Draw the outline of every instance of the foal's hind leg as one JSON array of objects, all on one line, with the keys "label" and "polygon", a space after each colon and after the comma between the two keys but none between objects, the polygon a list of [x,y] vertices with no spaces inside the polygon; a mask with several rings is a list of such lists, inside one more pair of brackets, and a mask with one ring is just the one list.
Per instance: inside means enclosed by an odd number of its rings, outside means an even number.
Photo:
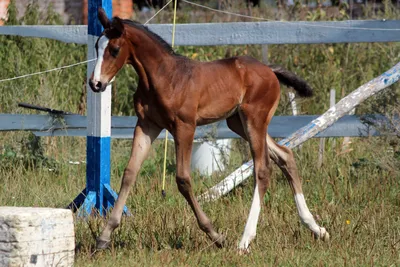
[{"label": "foal's hind leg", "polygon": [[107,247],[110,241],[110,237],[113,231],[118,227],[120,223],[124,205],[125,205],[131,186],[135,183],[137,175],[141,166],[147,155],[152,143],[157,137],[161,130],[160,128],[149,122],[139,121],[135,129],[131,154],[127,167],[125,169],[118,198],[116,202],[106,226],[101,235],[97,240],[97,249],[103,249]]},{"label": "foal's hind leg", "polygon": [[315,221],[313,217],[306,204],[302,189],[301,180],[299,176],[295,161],[293,156],[293,152],[288,148],[284,146],[277,144],[268,134],[267,138],[267,142],[269,146],[270,156],[283,172],[287,178],[291,188],[294,195],[295,201],[299,216],[303,224],[307,226],[314,234],[315,237],[320,238],[325,241],[329,240],[329,234],[325,228],[319,226]]},{"label": "foal's hind leg", "polygon": [[175,145],[176,149],[176,180],[179,191],[185,198],[195,214],[200,229],[206,233],[211,240],[220,248],[223,244],[224,238],[214,230],[210,220],[202,210],[193,192],[190,174],[190,167],[192,146],[195,128],[191,125],[180,123],[179,124],[174,134]]},{"label": "foal's hind leg", "polygon": [[[329,240],[329,234],[325,228],[319,227],[316,223],[305,202],[304,196],[302,192],[302,187],[300,178],[298,172],[293,154],[289,148],[278,145],[267,133],[267,141],[270,158],[278,165],[287,178],[295,198],[296,205],[301,221],[313,232],[315,236],[325,241]],[[229,128],[244,139],[248,141],[245,131],[240,120],[239,116],[236,114],[226,120]]]},{"label": "foal's hind leg", "polygon": [[255,185],[252,203],[248,218],[242,238],[239,244],[239,250],[247,251],[251,241],[255,238],[258,221],[259,216],[263,199],[270,182],[270,176],[271,172],[266,140],[266,133],[268,124],[271,116],[269,114],[274,112],[274,109],[268,111],[262,110],[258,110],[257,106],[253,107],[246,105],[241,107],[240,111],[239,111],[242,124],[245,128],[246,136],[249,141],[254,164],[254,173]]}]

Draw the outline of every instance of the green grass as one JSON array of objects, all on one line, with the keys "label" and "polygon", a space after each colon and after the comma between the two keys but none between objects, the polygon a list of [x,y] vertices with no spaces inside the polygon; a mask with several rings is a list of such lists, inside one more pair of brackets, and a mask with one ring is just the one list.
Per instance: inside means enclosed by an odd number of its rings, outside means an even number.
[{"label": "green grass", "polygon": [[[251,253],[243,256],[238,254],[236,248],[244,228],[252,198],[252,183],[251,179],[218,201],[202,205],[218,230],[227,236],[226,248],[217,249],[198,228],[194,215],[176,188],[174,174],[174,152],[171,145],[168,157],[167,198],[161,198],[162,142],[156,142],[149,157],[143,167],[127,204],[133,216],[123,218],[122,225],[114,232],[111,249],[94,254],[94,236],[98,235],[106,222],[104,218],[93,217],[87,220],[76,219],[76,266],[262,266],[365,265],[388,266],[400,266],[400,144],[398,137],[353,139],[352,152],[341,154],[341,138],[327,140],[323,168],[317,169],[318,139],[307,141],[300,150],[295,150],[299,170],[303,179],[304,193],[310,210],[331,235],[331,241],[326,243],[314,240],[309,231],[300,224],[291,191],[279,169],[274,168],[271,186],[264,201],[256,238],[251,246]],[[0,205],[13,206],[64,207],[85,187],[86,138],[53,137],[35,138],[31,133],[13,132],[1,132],[0,137]],[[297,102],[303,114],[322,114],[329,106],[329,89],[336,88],[338,99],[390,68],[400,60],[400,44],[386,44],[284,45],[272,45],[268,47],[270,62],[281,64],[305,79],[315,88],[315,97]],[[29,113],[17,106],[17,102],[27,102],[78,113],[84,111],[85,99],[85,66],[26,79],[0,84],[0,113]],[[0,36],[0,42],[7,45],[0,46],[0,79],[74,63],[86,59],[86,47],[41,39]],[[113,115],[133,115],[132,100],[136,77],[128,66],[121,71],[113,88]],[[198,60],[209,60],[243,54],[261,58],[260,46],[212,47],[178,47],[178,52]],[[241,142],[235,141],[232,157],[225,172],[206,177],[193,174],[196,195],[204,192],[249,158],[248,148]],[[398,113],[398,97],[400,88],[398,84],[358,106],[357,113]],[[130,154],[131,140],[112,140],[112,187],[118,191],[122,174]],[[33,5],[26,16],[18,21],[13,13],[9,14],[11,24],[52,24],[60,22],[54,13],[39,14]],[[295,17],[308,20],[347,19],[346,11],[332,18],[322,11],[291,10]],[[207,22],[225,20],[218,16],[191,16],[186,9],[178,19],[179,22]],[[398,10],[387,7],[384,13],[372,13],[366,9],[369,18],[399,19]],[[286,91],[284,87],[277,114],[290,114]],[[269,9],[253,10],[253,16],[275,17]],[[170,21],[171,13],[165,12],[158,22]],[[80,161],[79,165],[70,164],[69,161]]]},{"label": "green grass", "polygon": [[[177,189],[172,174],[167,176],[167,196],[164,200],[161,195],[161,163],[155,163],[154,168],[144,170],[132,192],[127,204],[133,216],[125,217],[114,235],[111,249],[92,255],[95,239],[106,222],[103,218],[93,217],[88,220],[76,219],[76,266],[158,266],[165,265],[190,266],[194,265],[207,266],[223,266],[314,265],[352,265],[359,266],[370,265],[387,266],[400,264],[400,183],[398,169],[399,160],[389,150],[386,140],[377,139],[353,139],[352,152],[338,156],[341,139],[335,139],[336,146],[329,139],[323,169],[316,168],[318,140],[308,141],[296,154],[300,173],[303,178],[304,190],[308,205],[320,224],[328,229],[331,235],[331,241],[326,243],[314,240],[310,232],[300,224],[290,189],[282,174],[275,167],[270,189],[264,201],[256,239],[252,244],[250,255],[240,256],[235,248],[240,239],[249,210],[252,196],[252,182],[248,181],[218,201],[203,204],[203,208],[219,231],[227,235],[226,248],[217,249],[198,228],[194,215]],[[11,169],[2,164],[0,170],[2,181],[0,191],[0,205],[20,206],[65,207],[85,185],[85,165],[72,165],[67,163],[70,147],[61,147],[46,156],[59,159],[53,164],[53,172],[43,162],[30,166],[16,160]],[[126,164],[130,148],[129,141],[113,141],[112,166],[112,187],[119,189],[121,166]],[[226,172],[209,177],[194,176],[195,192],[199,194],[224,177],[237,166],[238,162],[231,162]],[[152,151],[153,159],[159,157],[158,148],[161,142]],[[236,153],[236,161],[242,160]]]}]

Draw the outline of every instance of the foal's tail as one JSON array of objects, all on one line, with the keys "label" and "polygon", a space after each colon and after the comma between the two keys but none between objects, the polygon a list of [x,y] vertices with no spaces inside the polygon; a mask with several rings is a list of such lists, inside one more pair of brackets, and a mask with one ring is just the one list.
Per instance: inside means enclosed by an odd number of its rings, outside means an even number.
[{"label": "foal's tail", "polygon": [[289,71],[278,65],[268,65],[268,67],[270,67],[277,77],[279,81],[287,86],[294,88],[298,93],[300,96],[305,97],[310,97],[313,95],[313,91],[311,87],[308,85],[306,81],[299,77],[295,74]]}]

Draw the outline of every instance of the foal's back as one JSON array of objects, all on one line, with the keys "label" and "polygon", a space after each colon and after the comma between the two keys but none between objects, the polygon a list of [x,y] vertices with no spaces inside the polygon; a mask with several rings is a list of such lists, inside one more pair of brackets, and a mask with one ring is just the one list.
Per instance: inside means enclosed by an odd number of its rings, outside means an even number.
[{"label": "foal's back", "polygon": [[196,64],[193,71],[193,83],[189,86],[189,90],[193,90],[193,95],[198,97],[197,116],[197,125],[205,124],[224,119],[235,113],[242,103],[248,104],[254,101],[263,101],[267,95],[274,98],[279,97],[279,81],[271,69],[255,59],[247,56],[241,56]]}]

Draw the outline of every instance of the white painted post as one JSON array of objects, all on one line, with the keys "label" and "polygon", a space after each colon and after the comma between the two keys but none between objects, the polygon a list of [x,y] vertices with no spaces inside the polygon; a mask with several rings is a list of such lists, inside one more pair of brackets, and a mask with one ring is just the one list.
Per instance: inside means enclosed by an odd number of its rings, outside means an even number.
[{"label": "white painted post", "polygon": [[[397,63],[396,65],[386,72],[363,85],[344,98],[322,115],[288,137],[280,141],[279,144],[284,145],[290,148],[294,148],[307,140],[311,138],[331,125],[359,104],[369,97],[397,82],[400,78],[400,63]],[[199,199],[203,201],[208,201],[217,199],[226,194],[249,177],[253,172],[253,161],[249,161],[236,170],[222,181],[200,196]]]},{"label": "white painted post", "polygon": [[[87,177],[86,200],[83,205],[83,210],[89,214],[94,207],[98,210],[100,214],[103,214],[103,207],[107,207],[108,203],[104,203],[104,183],[109,184],[110,176],[111,128],[111,85],[108,85],[105,91],[101,93],[94,93],[88,85],[87,88],[87,165]],[[88,0],[88,59],[96,58],[95,44],[103,29],[97,18],[98,8],[102,7],[105,11],[108,17],[112,17],[112,0]],[[87,66],[87,77],[89,78],[95,66],[95,62],[89,62]]]},{"label": "white painted post", "polygon": [[292,109],[292,114],[295,116],[299,115],[298,114],[297,105],[295,99],[295,94],[292,92],[288,92],[289,99]]}]

